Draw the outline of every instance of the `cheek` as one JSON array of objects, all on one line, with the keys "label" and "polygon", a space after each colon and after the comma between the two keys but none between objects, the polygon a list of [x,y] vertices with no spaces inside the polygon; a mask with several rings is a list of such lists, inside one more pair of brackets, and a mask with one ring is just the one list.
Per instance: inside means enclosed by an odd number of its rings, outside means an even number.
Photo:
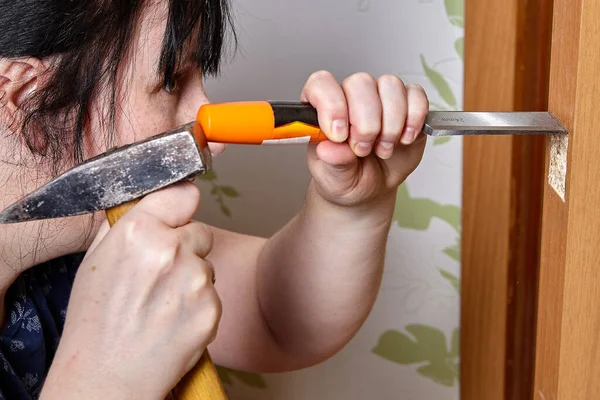
[{"label": "cheek", "polygon": [[127,142],[143,139],[153,135],[161,133],[174,127],[176,122],[177,103],[175,98],[170,98],[167,96],[156,95],[154,98],[150,97],[143,98],[128,107],[132,123],[126,124],[122,132],[128,132]]},{"label": "cheek", "polygon": [[141,140],[163,132],[174,127],[177,108],[177,99],[163,92],[153,93],[149,93],[145,90],[135,90],[130,92],[127,100],[123,102],[118,116],[117,131],[118,139],[120,144],[126,144]]},{"label": "cheek", "polygon": [[[116,123],[116,132],[106,132],[110,127],[106,118],[96,114],[92,116],[93,136],[89,134],[86,146],[91,157],[104,152],[110,147],[120,146],[144,139],[154,135],[159,134],[175,127],[193,120],[199,107],[203,104],[209,102],[200,81],[196,79],[191,79],[183,83],[179,95],[170,95],[163,91],[155,93],[150,93],[142,88],[131,86],[131,90],[125,95],[117,108]],[[115,138],[113,143],[107,143],[105,137]]]},{"label": "cheek", "polygon": [[92,157],[100,154],[115,146],[122,146],[163,132],[174,127],[176,122],[177,104],[177,99],[159,94],[149,94],[143,91],[131,92],[117,107],[114,129],[112,130],[107,115],[99,112],[92,112],[90,122],[91,131],[86,134],[85,145],[88,156]]}]

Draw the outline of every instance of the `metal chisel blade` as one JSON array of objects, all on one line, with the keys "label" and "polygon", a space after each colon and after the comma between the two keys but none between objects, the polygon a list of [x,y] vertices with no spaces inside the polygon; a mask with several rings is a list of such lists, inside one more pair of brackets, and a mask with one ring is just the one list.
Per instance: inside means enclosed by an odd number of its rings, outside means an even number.
[{"label": "metal chisel blade", "polygon": [[429,136],[486,135],[491,135],[554,134],[566,134],[567,130],[558,120],[555,116],[548,112],[474,112],[452,111],[430,111],[426,118],[423,130]]}]

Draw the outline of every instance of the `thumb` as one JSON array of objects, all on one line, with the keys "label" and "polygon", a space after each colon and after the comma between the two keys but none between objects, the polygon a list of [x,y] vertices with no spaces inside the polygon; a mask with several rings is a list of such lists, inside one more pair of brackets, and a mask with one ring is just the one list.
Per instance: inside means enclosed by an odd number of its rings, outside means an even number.
[{"label": "thumb", "polygon": [[[200,200],[200,193],[198,188],[191,182],[186,181],[175,184],[168,187],[149,194],[143,198],[130,210],[120,219],[146,218],[150,216],[168,226],[174,228],[185,225],[191,220]],[[98,247],[111,229],[107,220],[105,220],[100,227],[96,236],[85,255],[84,260]]]},{"label": "thumb", "polygon": [[349,179],[354,179],[359,165],[359,160],[347,143],[337,143],[326,141],[309,148],[309,156],[312,160],[313,176],[323,179],[331,179],[335,181],[339,184]]},{"label": "thumb", "polygon": [[145,218],[149,215],[171,228],[177,228],[190,222],[199,205],[200,199],[200,192],[198,187],[193,183],[188,181],[184,181],[159,190],[151,193],[142,198],[139,203],[128,212],[122,219],[137,218],[141,216]]}]

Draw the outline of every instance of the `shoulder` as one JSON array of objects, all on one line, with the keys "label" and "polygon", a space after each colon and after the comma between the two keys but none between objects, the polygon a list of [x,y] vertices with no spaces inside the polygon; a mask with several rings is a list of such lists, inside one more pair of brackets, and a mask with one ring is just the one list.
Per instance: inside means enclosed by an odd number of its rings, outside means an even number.
[{"label": "shoulder", "polygon": [[[35,321],[41,318],[46,322],[52,320],[53,324],[60,325],[66,311],[73,283],[79,266],[83,258],[83,254],[72,254],[33,267],[22,273],[12,285],[7,292],[5,300],[8,320],[4,330],[15,330],[23,323],[25,318],[29,318]],[[31,322],[25,326],[37,326],[38,323]]]},{"label": "shoulder", "polygon": [[6,323],[0,331],[0,400],[3,394],[7,398],[34,398],[38,394],[60,339],[72,286],[76,273],[83,256],[82,254],[74,254],[44,263],[29,269],[20,275],[9,289],[5,298],[6,308]]}]

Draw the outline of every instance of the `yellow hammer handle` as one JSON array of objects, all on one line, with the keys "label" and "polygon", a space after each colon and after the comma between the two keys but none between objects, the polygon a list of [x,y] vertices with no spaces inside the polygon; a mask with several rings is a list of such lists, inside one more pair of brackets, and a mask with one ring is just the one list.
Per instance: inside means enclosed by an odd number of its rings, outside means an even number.
[{"label": "yellow hammer handle", "polygon": [[[205,350],[200,360],[183,378],[176,386],[172,393],[174,400],[228,400],[225,391],[216,369],[207,350]],[[106,210],[107,219],[111,227],[127,212],[137,204],[140,200],[135,200]]]},{"label": "yellow hammer handle", "polygon": [[208,352],[206,350],[199,361],[182,379],[173,390],[173,396],[175,400],[227,400],[227,396],[215,366],[212,361]]},{"label": "yellow hammer handle", "polygon": [[126,213],[138,203],[139,203],[140,199],[137,199],[110,209],[106,210],[106,214],[110,227],[111,227]]}]

